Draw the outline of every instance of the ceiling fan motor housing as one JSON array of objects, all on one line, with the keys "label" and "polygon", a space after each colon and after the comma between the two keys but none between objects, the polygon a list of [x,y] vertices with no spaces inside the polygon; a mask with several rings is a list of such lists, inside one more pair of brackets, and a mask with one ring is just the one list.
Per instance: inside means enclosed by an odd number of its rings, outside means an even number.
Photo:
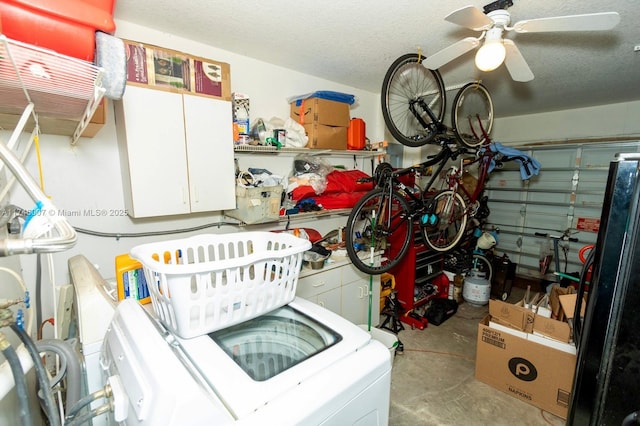
[{"label": "ceiling fan motor housing", "polygon": [[502,10],[497,10],[490,12],[487,16],[493,20],[495,26],[503,28],[507,27],[510,23],[510,14],[506,10],[500,9]]},{"label": "ceiling fan motor housing", "polygon": [[496,1],[486,5],[483,7],[483,11],[485,14],[489,14],[491,12],[495,10],[501,9],[505,9],[511,6],[513,6],[513,4],[512,0],[498,0]]}]

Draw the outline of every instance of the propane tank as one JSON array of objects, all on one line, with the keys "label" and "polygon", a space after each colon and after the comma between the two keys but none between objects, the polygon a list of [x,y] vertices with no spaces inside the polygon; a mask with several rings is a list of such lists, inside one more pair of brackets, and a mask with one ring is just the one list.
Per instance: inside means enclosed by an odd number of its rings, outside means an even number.
[{"label": "propane tank", "polygon": [[490,298],[491,286],[489,280],[486,279],[486,273],[475,270],[472,270],[467,273],[464,284],[463,295],[464,300],[474,306],[483,306],[487,304]]}]

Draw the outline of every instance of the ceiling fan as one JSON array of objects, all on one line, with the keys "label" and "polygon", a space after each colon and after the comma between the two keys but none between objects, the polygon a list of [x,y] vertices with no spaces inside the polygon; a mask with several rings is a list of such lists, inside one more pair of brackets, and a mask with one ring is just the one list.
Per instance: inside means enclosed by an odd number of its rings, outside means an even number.
[{"label": "ceiling fan", "polygon": [[445,17],[446,21],[477,31],[483,31],[479,37],[467,37],[453,44],[426,58],[423,63],[427,68],[435,70],[477,47],[482,44],[476,55],[475,61],[478,68],[483,71],[492,71],[498,67],[504,62],[513,80],[526,83],[534,78],[533,74],[526,61],[513,41],[503,36],[506,31],[513,31],[521,33],[580,31],[596,31],[613,29],[619,22],[621,18],[617,12],[609,12],[562,16],[519,21],[510,27],[511,18],[510,14],[506,9],[513,5],[512,0],[499,0],[484,6],[484,12],[474,6],[466,6],[456,10]]}]

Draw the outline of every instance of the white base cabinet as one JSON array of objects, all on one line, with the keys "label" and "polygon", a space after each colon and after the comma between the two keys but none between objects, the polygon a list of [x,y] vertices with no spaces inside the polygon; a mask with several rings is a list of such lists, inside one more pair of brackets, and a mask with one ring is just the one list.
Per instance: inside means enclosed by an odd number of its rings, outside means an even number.
[{"label": "white base cabinet", "polygon": [[[368,324],[369,308],[369,286],[370,276],[363,273],[355,268],[347,258],[331,257],[335,261],[326,265],[323,269],[315,270],[305,267],[301,270],[296,295],[324,307],[356,324]],[[380,276],[375,275],[372,279],[372,305],[371,320],[373,326],[378,325],[379,318]]]},{"label": "white base cabinet", "polygon": [[235,185],[231,102],[206,97],[128,86],[122,100],[115,103],[115,114],[125,197],[125,204],[130,216],[138,218],[223,210],[235,208]]}]

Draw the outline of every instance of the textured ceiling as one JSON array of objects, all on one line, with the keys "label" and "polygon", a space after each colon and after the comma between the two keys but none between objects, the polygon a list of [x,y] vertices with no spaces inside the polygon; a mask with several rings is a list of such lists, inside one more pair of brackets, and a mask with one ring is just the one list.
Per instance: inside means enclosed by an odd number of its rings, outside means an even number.
[{"label": "textured ceiling", "polygon": [[[463,38],[479,34],[443,20],[451,11],[467,5],[484,6],[488,0],[391,0],[326,0],[319,2],[308,0],[261,1],[257,0],[191,0],[182,2],[174,0],[117,0],[115,14],[117,18],[211,45],[229,51],[379,94],[385,72],[394,59],[405,53],[415,52],[419,46],[427,56]],[[491,90],[497,117],[640,100],[640,52],[634,52],[634,45],[640,45],[640,0],[623,0],[515,0],[509,9],[512,25],[519,20],[565,15],[612,11],[620,12],[621,22],[612,31],[522,34],[508,33],[520,49],[536,78],[523,84],[512,81],[504,66],[490,73],[479,72],[473,64],[474,53],[470,52],[440,69],[447,87],[479,79]]]}]

